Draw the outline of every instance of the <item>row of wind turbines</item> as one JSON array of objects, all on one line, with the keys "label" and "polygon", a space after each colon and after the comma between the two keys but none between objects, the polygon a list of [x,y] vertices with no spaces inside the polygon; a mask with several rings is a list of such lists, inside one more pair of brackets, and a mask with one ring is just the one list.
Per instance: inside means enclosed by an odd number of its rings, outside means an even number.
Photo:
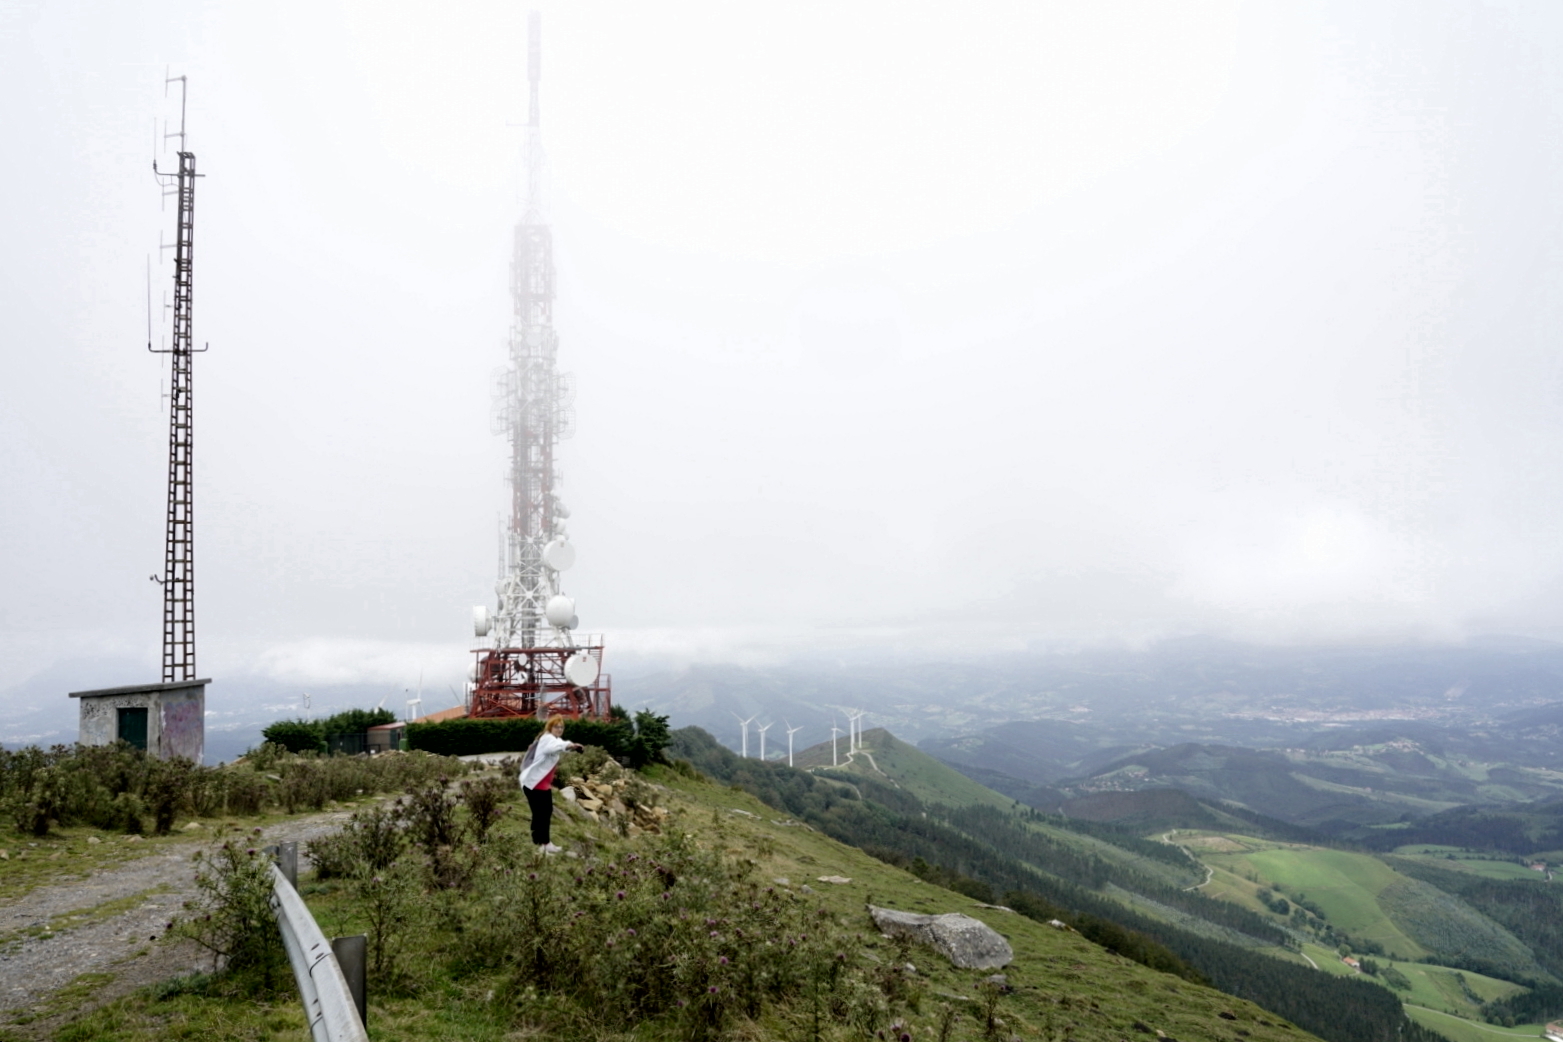
[{"label": "row of wind turbines", "polygon": [[[837,726],[836,718],[832,716],[832,766],[839,766],[837,744],[838,737],[844,733],[849,737],[849,756],[861,749],[862,720],[867,714],[861,709],[843,710],[848,719],[849,727],[845,733]],[[741,757],[748,758],[748,736],[750,724],[759,717],[757,713],[746,719],[733,712],[734,717],[741,724]],[[773,721],[762,726],[755,725],[759,736],[759,757],[763,762],[766,758],[765,745],[767,731],[774,725]],[[793,766],[793,735],[803,727],[792,727],[789,722],[786,728],[788,742],[787,760],[789,768]]]}]

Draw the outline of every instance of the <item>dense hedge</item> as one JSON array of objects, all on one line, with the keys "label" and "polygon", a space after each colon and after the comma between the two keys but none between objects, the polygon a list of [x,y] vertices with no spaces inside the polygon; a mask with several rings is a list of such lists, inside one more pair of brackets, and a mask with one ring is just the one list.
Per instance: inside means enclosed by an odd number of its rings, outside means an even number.
[{"label": "dense hedge", "polygon": [[[507,719],[458,719],[437,723],[409,724],[407,730],[408,748],[451,756],[499,752],[524,752],[541,730],[542,722],[534,718],[511,718]],[[563,736],[570,741],[604,748],[614,758],[636,768],[660,760],[669,739],[666,717],[643,710],[636,713],[633,722],[627,719],[608,722],[577,720],[566,722]]]},{"label": "dense hedge", "polygon": [[264,740],[280,745],[294,753],[311,752],[328,752],[330,738],[342,735],[362,734],[371,727],[396,722],[396,717],[392,711],[381,708],[373,710],[352,709],[318,720],[293,719],[277,721],[265,728],[262,733]]}]

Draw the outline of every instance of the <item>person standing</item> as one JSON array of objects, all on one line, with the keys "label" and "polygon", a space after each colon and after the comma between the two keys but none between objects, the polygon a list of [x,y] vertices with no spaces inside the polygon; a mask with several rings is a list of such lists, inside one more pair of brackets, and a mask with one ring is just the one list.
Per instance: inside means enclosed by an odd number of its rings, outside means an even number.
[{"label": "person standing", "polygon": [[522,762],[519,779],[531,812],[531,839],[545,855],[558,853],[563,849],[551,843],[550,833],[553,804],[552,784],[559,760],[566,751],[582,751],[582,745],[565,741],[562,736],[566,718],[558,714],[548,718],[542,730],[528,748]]}]

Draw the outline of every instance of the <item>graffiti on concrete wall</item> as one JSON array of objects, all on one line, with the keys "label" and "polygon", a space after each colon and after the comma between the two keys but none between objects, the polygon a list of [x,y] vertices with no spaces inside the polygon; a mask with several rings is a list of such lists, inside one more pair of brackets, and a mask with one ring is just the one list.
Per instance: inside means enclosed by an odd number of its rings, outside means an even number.
[{"label": "graffiti on concrete wall", "polygon": [[188,699],[166,700],[162,703],[162,733],[161,752],[164,757],[182,756],[200,762],[204,744],[204,699]]}]

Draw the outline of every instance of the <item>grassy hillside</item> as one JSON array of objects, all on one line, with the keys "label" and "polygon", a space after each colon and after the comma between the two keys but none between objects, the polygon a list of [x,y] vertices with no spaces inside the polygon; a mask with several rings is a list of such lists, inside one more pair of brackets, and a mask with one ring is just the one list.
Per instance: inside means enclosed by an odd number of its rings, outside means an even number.
[{"label": "grassy hillside", "polygon": [[[850,786],[819,775],[737,757],[700,729],[674,731],[672,754],[690,759],[704,771],[762,798],[768,805],[929,879],[990,904],[996,900],[1040,918],[1061,918],[1090,937],[1145,964],[1197,980],[1204,976],[1229,994],[1241,995],[1279,1011],[1335,1042],[1373,1042],[1386,1037],[1419,1038],[1422,1030],[1406,1021],[1399,1002],[1386,990],[1365,981],[1338,979],[1256,951],[1254,945],[1279,945],[1287,936],[1271,919],[1201,894],[1197,886],[1171,888],[1117,863],[1090,855],[1050,834],[1053,820],[1031,809],[1008,810],[979,805],[955,810],[922,804],[904,789],[866,776]],[[1115,838],[1186,865],[1186,855],[1174,846],[1120,833]],[[1182,925],[1191,914],[1205,922],[1199,932]],[[1069,826],[1112,831],[1109,826],[1070,821]]]},{"label": "grassy hillside", "polygon": [[1222,874],[1214,893],[1254,908],[1259,887],[1318,914],[1358,950],[1401,960],[1433,959],[1457,967],[1520,980],[1545,978],[1547,974],[1527,945],[1463,901],[1425,882],[1403,875],[1377,857],[1363,853],[1257,840],[1251,837],[1198,835],[1181,840]]},{"label": "grassy hillside", "polygon": [[[621,961],[626,975],[645,971],[631,949],[689,918],[679,907],[712,885],[705,876],[673,877],[668,865],[706,864],[759,905],[780,902],[790,917],[802,912],[844,947],[821,966],[844,966],[840,1009],[809,1001],[823,983],[731,1004],[719,1032],[682,1002],[664,1002],[667,1013],[610,1029],[617,1039],[743,1038],[751,1042],[862,1039],[881,1031],[954,1042],[1010,1037],[1112,1041],[1145,1034],[1187,1040],[1301,1041],[1311,1036],[1251,1003],[1130,962],[1079,936],[946,890],[814,831],[731,787],[661,769],[641,796],[668,809],[664,834],[627,837],[580,814],[564,813],[554,835],[576,857],[540,858],[524,843],[525,811],[515,810],[469,854],[477,875],[458,885],[446,861],[446,887],[436,889],[411,849],[398,883],[422,892],[390,929],[404,932],[397,970],[370,981],[371,1037],[413,1040],[474,1040],[542,1036],[567,1040],[605,1038],[609,1005],[641,1000],[613,989]],[[260,992],[259,978],[186,978],[109,1005],[58,1032],[62,1042],[132,1042],[173,1037],[307,1038],[302,1012],[287,991]],[[901,947],[879,936],[864,911],[869,903],[912,911],[965,913],[1003,933],[1015,951],[1003,992],[980,987],[991,971],[957,970],[931,950]],[[504,945],[506,923],[525,924],[529,903],[574,885],[595,918],[570,928],[568,919],[542,924],[565,950],[571,931],[605,929],[594,919],[634,905],[640,929],[607,934],[595,960],[560,980],[533,967],[525,930]],[[330,932],[357,933],[386,896],[378,878],[367,892],[341,880],[305,881],[301,891]],[[689,999],[702,1003],[744,980],[730,975]],[[733,923],[716,918],[695,931],[704,945],[704,933],[732,935]],[[578,996],[589,985],[605,989],[601,1005],[583,1005]],[[735,952],[753,951],[773,940],[762,932],[740,943]],[[626,880],[605,885],[581,882],[591,872]]]},{"label": "grassy hillside", "polygon": [[922,802],[956,807],[978,805],[1009,809],[1015,801],[976,782],[918,749],[897,739],[882,727],[863,732],[859,739],[859,751],[848,754],[846,739],[840,740],[836,754],[837,766],[832,767],[832,748],[829,742],[812,746],[795,754],[795,764],[799,768],[846,778],[866,776],[906,790]]},{"label": "grassy hillside", "polygon": [[[840,766],[831,767],[830,743],[810,747],[795,757],[797,766],[825,778],[870,781],[910,795],[922,805],[961,808],[985,808],[1009,813],[1017,809],[1016,801],[987,788],[916,747],[900,741],[884,729],[873,729],[860,736],[860,750],[848,759],[844,741],[836,753]],[[1132,826],[1102,823],[1094,827],[1089,815],[1044,815],[1028,813],[1017,819],[1060,851],[1096,860],[1167,887],[1186,888],[1200,879],[1200,872],[1192,862],[1167,856],[1167,848],[1133,835]],[[1191,800],[1182,793],[1171,792],[1180,807]],[[1157,794],[1121,794],[1156,799]],[[1206,811],[1203,817],[1216,821],[1216,816]]]}]

